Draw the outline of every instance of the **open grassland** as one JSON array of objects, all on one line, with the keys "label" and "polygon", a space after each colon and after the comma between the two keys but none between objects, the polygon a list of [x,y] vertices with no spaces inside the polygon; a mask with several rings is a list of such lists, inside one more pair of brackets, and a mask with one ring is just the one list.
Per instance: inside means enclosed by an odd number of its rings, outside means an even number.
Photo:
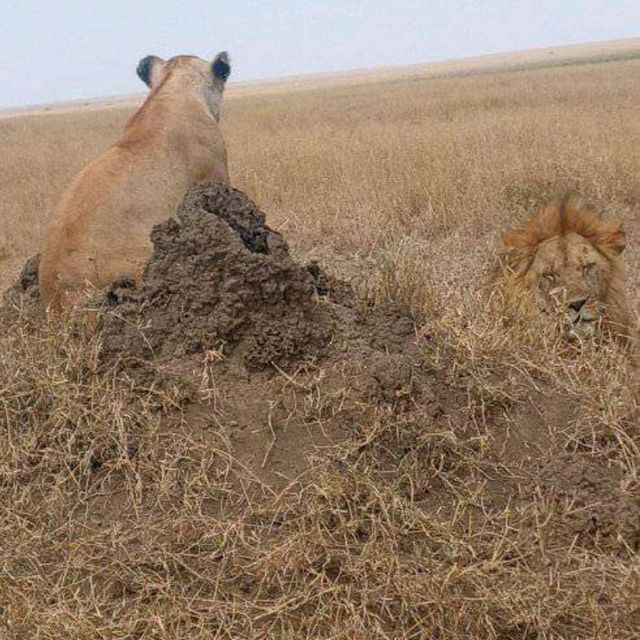
[{"label": "open grassland", "polygon": [[[640,193],[638,170],[640,163],[637,75],[640,61],[632,61],[459,78],[430,79],[240,99],[227,101],[224,122],[234,185],[250,194],[270,215],[270,222],[290,237],[301,252],[327,252],[332,255],[365,258],[400,241],[429,242],[427,263],[438,267],[438,278],[449,278],[466,266],[475,271],[494,248],[498,230],[517,222],[547,198],[563,190],[575,190],[599,208],[625,219],[630,237],[628,258],[632,275],[637,262],[634,217]],[[26,257],[39,250],[51,205],[81,166],[116,140],[130,110],[109,111],[6,119],[0,122],[2,144],[0,254],[0,285],[8,285]],[[472,263],[469,248],[481,259]],[[440,269],[440,260],[447,257],[447,267]]]},{"label": "open grassland", "polygon": [[[17,327],[1,336],[0,351],[0,638],[343,638],[627,639],[638,637],[638,523],[631,514],[640,489],[637,372],[615,345],[589,346],[576,358],[547,336],[507,333],[487,301],[500,230],[517,224],[558,192],[575,191],[607,215],[623,218],[629,240],[625,260],[634,311],[640,302],[640,59],[628,60],[457,77],[423,78],[232,98],[225,104],[224,121],[233,184],[253,197],[301,258],[317,258],[334,274],[353,283],[364,303],[400,302],[415,312],[418,340],[437,379],[464,399],[442,418],[351,400],[348,377],[339,389],[327,389],[327,372],[318,364],[303,372],[281,372],[261,390],[276,409],[288,410],[287,425],[301,419],[308,429],[327,430],[338,415],[348,414],[348,438],[295,453],[311,460],[303,481],[275,483],[239,464],[225,429],[225,397],[219,398],[204,366],[200,402],[215,400],[207,429],[193,430],[181,387],[138,389],[114,371],[97,372],[97,341],[68,336],[69,329]],[[51,205],[77,170],[116,139],[130,110],[14,117],[0,121],[0,287],[9,286],[26,258],[39,250]],[[255,431],[282,433],[268,420]],[[574,482],[589,498],[570,496]]]}]

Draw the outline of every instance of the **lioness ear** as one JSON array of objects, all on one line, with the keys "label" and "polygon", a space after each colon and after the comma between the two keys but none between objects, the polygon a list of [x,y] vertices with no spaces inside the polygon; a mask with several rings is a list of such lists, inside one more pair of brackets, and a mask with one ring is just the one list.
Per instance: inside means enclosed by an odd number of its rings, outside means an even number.
[{"label": "lioness ear", "polygon": [[223,51],[217,54],[211,65],[212,72],[215,78],[225,83],[231,72],[230,62],[228,53]]},{"label": "lioness ear", "polygon": [[140,60],[136,69],[136,72],[139,78],[151,89],[159,83],[165,65],[165,61],[158,57],[153,55],[149,55]]}]

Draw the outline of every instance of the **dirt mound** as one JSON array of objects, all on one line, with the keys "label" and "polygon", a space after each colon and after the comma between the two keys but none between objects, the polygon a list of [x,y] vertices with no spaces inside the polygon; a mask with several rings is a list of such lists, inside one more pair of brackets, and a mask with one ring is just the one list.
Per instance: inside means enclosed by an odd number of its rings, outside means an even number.
[{"label": "dirt mound", "polygon": [[98,302],[102,320],[102,359],[109,363],[116,361],[139,380],[157,382],[159,373],[181,381],[195,391],[189,412],[191,426],[211,422],[211,403],[220,408],[231,427],[228,437],[234,456],[246,470],[271,486],[282,486],[313,467],[311,454],[315,446],[332,446],[347,439],[365,406],[398,409],[420,399],[423,408],[437,403],[416,342],[415,321],[407,309],[392,305],[357,308],[352,287],[327,275],[318,263],[303,265],[293,260],[285,240],[266,225],[265,216],[247,196],[224,184],[205,183],[190,191],[176,217],[158,226],[152,231],[153,252],[138,287],[130,280],[115,281]]},{"label": "dirt mound", "polygon": [[[415,341],[414,321],[408,310],[391,304],[357,311],[351,286],[328,275],[316,261],[303,266],[292,258],[286,240],[266,224],[266,215],[244,194],[223,183],[203,183],[190,190],[176,216],[155,227],[151,235],[154,248],[139,285],[129,278],[118,279],[88,306],[98,310],[101,328],[101,357],[104,362],[118,361],[126,368],[150,361],[166,364],[172,372],[181,372],[181,363],[201,360],[204,353],[219,353],[226,372],[291,369],[300,364],[321,361],[341,369],[336,379],[346,377],[363,398],[392,403],[415,387],[421,361]],[[4,295],[5,309],[41,309],[38,285],[38,255],[28,260],[19,279]],[[240,383],[232,374],[233,384]]]},{"label": "dirt mound", "polygon": [[241,352],[245,366],[256,370],[270,365],[289,366],[299,359],[317,356],[333,335],[333,320],[318,300],[316,282],[324,296],[330,292],[327,280],[316,265],[310,269],[294,261],[283,238],[265,224],[265,215],[242,193],[224,184],[204,183],[188,193],[176,217],[156,227],[151,236],[154,249],[138,288],[129,279],[113,282],[101,303],[103,318],[103,356],[145,359],[153,357],[167,359],[215,349],[229,355],[232,351]]},{"label": "dirt mound", "polygon": [[10,317],[22,311],[41,311],[41,302],[39,290],[39,284],[38,271],[40,259],[40,255],[38,254],[27,260],[19,277],[12,287],[5,291],[0,311],[4,317]]}]

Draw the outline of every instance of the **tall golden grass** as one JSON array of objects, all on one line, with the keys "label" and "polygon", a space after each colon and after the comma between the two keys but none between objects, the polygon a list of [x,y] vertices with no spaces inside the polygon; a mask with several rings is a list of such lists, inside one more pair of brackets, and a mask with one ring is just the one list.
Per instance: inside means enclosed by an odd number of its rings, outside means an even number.
[{"label": "tall golden grass", "polygon": [[[18,323],[0,341],[0,638],[311,638],[632,639],[638,630],[635,590],[638,585],[637,551],[629,537],[565,537],[567,526],[599,506],[549,500],[531,481],[530,457],[576,455],[607,470],[623,497],[637,494],[640,469],[639,409],[634,367],[614,345],[586,346],[580,357],[566,357],[552,335],[506,332],[489,306],[489,276],[502,228],[514,225],[556,194],[574,190],[606,214],[623,218],[628,234],[626,261],[632,304],[638,305],[640,178],[640,60],[631,60],[456,77],[428,78],[239,97],[225,103],[224,124],[234,184],[254,198],[300,256],[321,259],[330,271],[353,282],[361,297],[372,303],[393,300],[408,305],[425,321],[420,338],[431,368],[467,401],[462,410],[449,416],[447,427],[434,430],[428,416],[410,416],[359,404],[353,437],[330,450],[312,481],[277,491],[236,469],[223,427],[223,411],[195,432],[186,430],[179,387],[135,389],[115,371],[98,371],[96,339],[73,336],[73,328],[46,326],[34,333]],[[25,258],[39,250],[51,206],[77,169],[116,139],[129,110],[9,118],[0,122],[0,287],[10,285]],[[265,390],[277,405],[293,387],[300,396],[294,407],[309,424],[321,425],[343,409],[349,390],[327,391],[327,371],[315,375],[281,374]]]},{"label": "tall golden grass", "polygon": [[[300,252],[325,252],[350,258],[369,256],[406,235],[428,240],[434,256],[444,252],[452,266],[459,256],[469,263],[468,240],[473,237],[473,250],[480,258],[495,245],[497,230],[513,224],[557,191],[575,190],[607,213],[623,216],[633,240],[634,210],[640,198],[639,170],[640,164],[637,74],[640,62],[630,61],[451,78],[431,78],[275,95],[240,97],[226,102],[223,127],[228,143],[233,183],[256,199],[269,214],[271,223],[286,232]],[[39,248],[52,204],[74,174],[89,160],[116,140],[130,109],[0,119],[3,154],[0,169],[0,285],[8,285],[24,259]],[[636,267],[637,253],[633,241],[628,256],[631,274]]]}]

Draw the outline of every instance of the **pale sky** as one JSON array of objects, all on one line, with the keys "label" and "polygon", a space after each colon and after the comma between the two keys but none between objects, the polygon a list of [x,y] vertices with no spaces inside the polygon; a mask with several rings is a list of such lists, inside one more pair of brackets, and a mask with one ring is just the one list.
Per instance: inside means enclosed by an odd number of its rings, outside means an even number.
[{"label": "pale sky", "polygon": [[640,0],[363,0],[358,2],[347,0],[164,0],[125,2],[114,0],[3,0],[0,15],[0,108],[73,99],[143,92],[144,87],[134,74],[138,60],[149,53],[167,57],[187,53],[209,58],[226,48],[232,56],[232,80],[245,81],[286,75],[427,62],[491,53],[638,36],[640,29]]}]

